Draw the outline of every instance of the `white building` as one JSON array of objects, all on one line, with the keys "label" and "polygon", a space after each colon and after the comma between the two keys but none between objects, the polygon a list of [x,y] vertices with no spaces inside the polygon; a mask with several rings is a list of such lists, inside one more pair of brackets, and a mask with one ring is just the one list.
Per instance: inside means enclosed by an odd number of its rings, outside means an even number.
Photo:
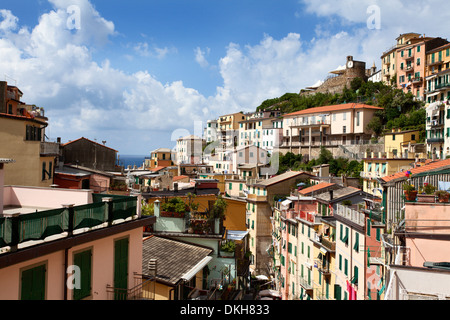
[{"label": "white building", "polygon": [[205,145],[205,140],[197,136],[191,135],[178,139],[176,146],[177,164],[198,164],[202,163],[203,148]]}]

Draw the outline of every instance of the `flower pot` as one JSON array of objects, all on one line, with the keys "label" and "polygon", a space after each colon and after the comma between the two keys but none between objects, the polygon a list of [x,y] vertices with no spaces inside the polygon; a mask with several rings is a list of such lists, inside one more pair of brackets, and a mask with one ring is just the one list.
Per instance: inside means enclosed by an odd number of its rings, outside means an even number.
[{"label": "flower pot", "polygon": [[404,191],[405,197],[407,201],[415,201],[417,196],[418,191]]},{"label": "flower pot", "polygon": [[417,197],[417,201],[420,202],[430,203],[434,203],[435,201],[436,196],[433,194],[434,195],[426,194],[418,194]]},{"label": "flower pot", "polygon": [[449,201],[450,195],[446,196],[439,196],[438,199],[440,203],[448,203]]}]

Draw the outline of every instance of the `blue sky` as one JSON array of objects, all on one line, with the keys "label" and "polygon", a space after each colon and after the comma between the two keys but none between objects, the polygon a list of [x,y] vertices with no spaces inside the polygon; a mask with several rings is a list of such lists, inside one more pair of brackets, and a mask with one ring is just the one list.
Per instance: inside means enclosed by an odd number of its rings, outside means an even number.
[{"label": "blue sky", "polygon": [[[298,92],[303,88],[325,78],[330,71],[343,64],[347,55],[380,67],[380,54],[395,43],[395,39],[400,33],[415,32],[448,38],[449,22],[444,10],[437,11],[432,8],[450,6],[443,0],[433,0],[426,3],[418,0],[403,1],[341,0],[263,0],[259,1],[231,0],[151,0],[147,1],[65,0],[16,0],[0,4],[0,72],[8,81],[18,85],[24,93],[23,101],[44,107],[50,123],[47,134],[52,140],[61,137],[64,143],[82,136],[99,141],[106,140],[108,146],[118,150],[120,154],[146,154],[159,147],[174,147],[176,138],[181,135],[196,133],[194,127],[200,127],[209,119],[235,111],[252,111],[265,99],[278,97],[287,92]],[[72,16],[67,10],[72,5],[80,9],[80,29],[69,29],[66,22]],[[369,27],[368,21],[373,15],[367,10],[375,5],[380,28]]]}]

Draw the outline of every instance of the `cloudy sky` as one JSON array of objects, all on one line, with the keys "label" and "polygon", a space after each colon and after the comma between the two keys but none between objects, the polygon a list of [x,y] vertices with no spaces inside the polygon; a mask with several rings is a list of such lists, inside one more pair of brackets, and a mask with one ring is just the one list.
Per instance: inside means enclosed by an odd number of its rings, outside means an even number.
[{"label": "cloudy sky", "polygon": [[420,1],[416,0],[258,0],[127,0],[14,0],[0,4],[0,77],[24,91],[23,101],[43,107],[50,122],[47,135],[51,140],[61,136],[63,142],[83,137],[98,141],[104,141],[122,155],[148,155],[151,150],[161,147],[174,147],[176,138],[186,134],[199,134],[206,121],[231,112],[252,111],[266,99],[278,97],[287,92],[296,92],[325,78],[328,72],[345,63],[346,56],[350,55],[371,65],[375,62],[379,69],[381,53],[395,44],[395,39],[400,33],[415,32],[449,39],[450,21],[447,13],[450,6],[445,0]]}]

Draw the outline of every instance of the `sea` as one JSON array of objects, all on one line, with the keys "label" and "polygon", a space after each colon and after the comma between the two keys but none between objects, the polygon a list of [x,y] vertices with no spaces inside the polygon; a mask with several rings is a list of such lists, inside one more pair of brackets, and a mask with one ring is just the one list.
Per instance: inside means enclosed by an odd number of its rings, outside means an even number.
[{"label": "sea", "polygon": [[120,155],[119,153],[118,158],[118,163],[119,165],[124,166],[125,169],[128,168],[129,164],[132,168],[135,164],[137,168],[138,168],[142,166],[144,162],[146,157],[148,157],[149,156],[141,155]]}]

